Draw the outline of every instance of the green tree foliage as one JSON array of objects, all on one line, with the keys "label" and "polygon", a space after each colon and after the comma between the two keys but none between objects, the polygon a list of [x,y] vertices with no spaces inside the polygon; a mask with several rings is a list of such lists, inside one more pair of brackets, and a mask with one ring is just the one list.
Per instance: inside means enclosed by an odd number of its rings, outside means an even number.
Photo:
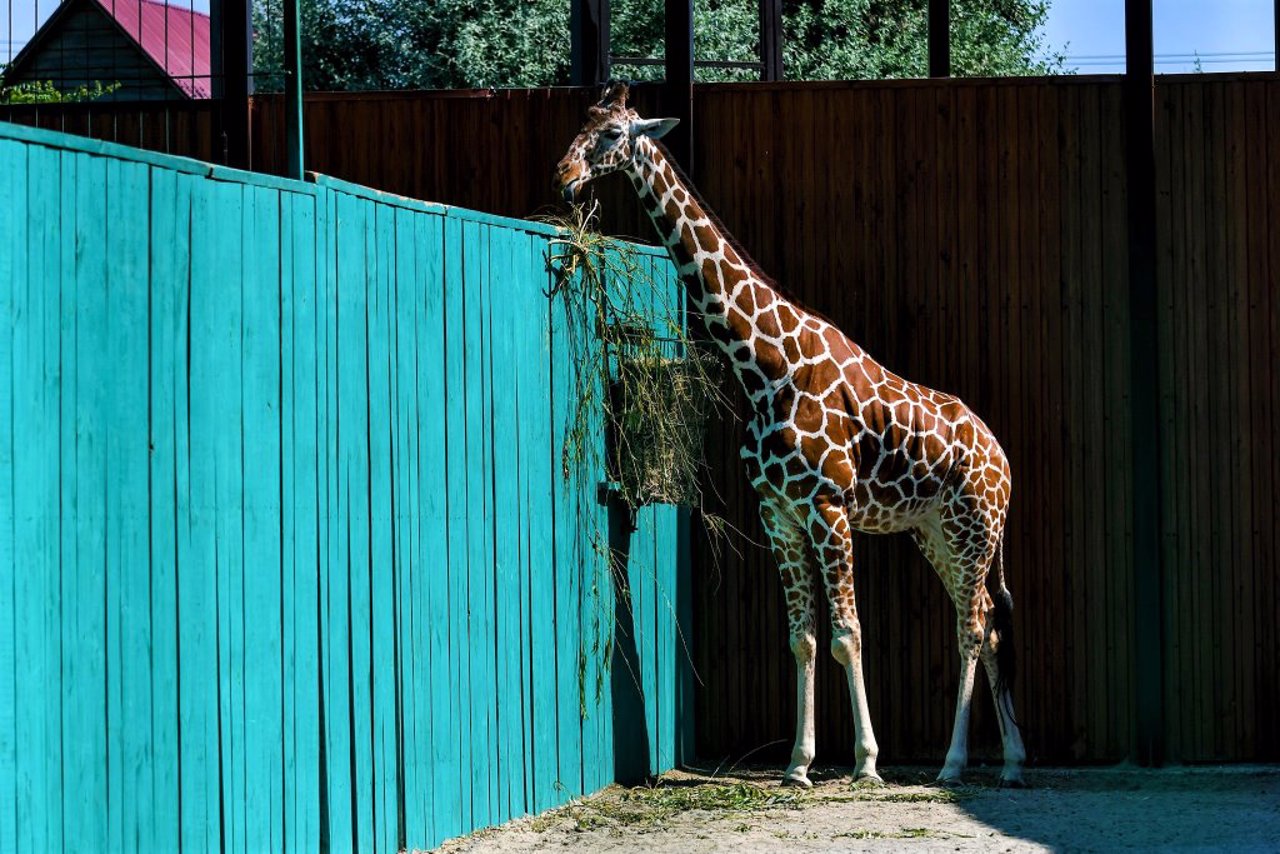
[{"label": "green tree foliage", "polygon": [[[568,80],[569,4],[564,0],[301,0],[305,88],[315,90],[537,86],[563,84]],[[784,66],[787,79],[866,79],[923,76],[927,62],[927,0],[792,0],[784,3]],[[952,0],[953,71],[958,75],[989,76],[1062,73],[1062,54],[1048,54],[1041,30],[1048,13],[1049,0]],[[759,50],[758,0],[697,0],[695,7],[695,53],[701,59],[755,61]],[[662,57],[664,0],[613,0],[611,16],[612,52],[620,56]],[[255,0],[255,54],[263,85],[282,65],[280,0]],[[699,80],[756,79],[752,70],[699,68]],[[617,64],[618,73],[640,79],[661,77],[661,67]]]},{"label": "green tree foliage", "polygon": [[[50,81],[33,81],[0,86],[0,104],[7,105],[79,102],[97,99],[113,92],[122,87],[119,82],[104,84],[99,81],[69,89],[59,89]],[[3,76],[3,67],[0,67],[0,76]]]}]

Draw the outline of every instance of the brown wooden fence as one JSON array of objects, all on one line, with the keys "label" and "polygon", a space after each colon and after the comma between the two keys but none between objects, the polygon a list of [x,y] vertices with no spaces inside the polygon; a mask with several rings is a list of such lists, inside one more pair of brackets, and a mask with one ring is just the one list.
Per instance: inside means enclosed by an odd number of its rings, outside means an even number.
[{"label": "brown wooden fence", "polygon": [[[712,85],[695,89],[694,177],[710,202],[758,260],[898,373],[963,396],[998,433],[1012,461],[1016,487],[1005,547],[1024,674],[1015,696],[1034,761],[1109,762],[1132,755],[1134,738],[1132,528],[1128,351],[1128,271],[1122,94],[1119,77],[1044,80]],[[1280,76],[1268,75],[1161,77],[1157,86],[1163,570],[1167,755],[1183,761],[1280,759],[1280,737],[1272,715],[1280,700],[1277,413],[1280,375]],[[309,96],[306,114],[307,168],[407,195],[522,217],[555,206],[550,170],[577,128],[593,93],[576,90]],[[781,597],[737,458],[739,425],[726,424],[713,435],[708,504],[743,532],[716,553],[702,537],[697,544],[694,654],[700,675],[699,747],[707,758],[782,758],[792,733],[793,674]],[[906,538],[865,538],[859,544],[859,593],[870,701],[884,764],[939,759],[946,750],[957,678],[953,610],[930,570]],[[852,726],[841,672],[825,656],[819,666],[819,754],[826,761],[850,760]],[[254,168],[279,170],[280,104],[264,97],[254,104]],[[646,237],[648,228],[622,179],[606,179],[599,191],[611,231]],[[975,751],[994,757],[998,750],[993,718],[979,703]],[[653,110],[653,94],[641,92],[642,110]],[[144,133],[122,140],[149,145]]]}]

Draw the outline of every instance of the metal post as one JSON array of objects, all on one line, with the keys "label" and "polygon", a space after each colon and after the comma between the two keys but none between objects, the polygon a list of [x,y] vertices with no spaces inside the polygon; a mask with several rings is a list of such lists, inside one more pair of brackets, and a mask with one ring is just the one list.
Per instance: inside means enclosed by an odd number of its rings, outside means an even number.
[{"label": "metal post", "polygon": [[571,51],[571,85],[598,85],[609,79],[611,67],[610,58],[610,0],[571,0],[570,9]]},{"label": "metal post", "polygon": [[252,91],[251,76],[253,58],[251,13],[249,0],[210,0],[212,55],[215,70],[214,93],[222,99],[222,138],[216,150],[223,151],[225,164],[239,168],[250,168],[249,118],[249,97]]},{"label": "metal post", "polygon": [[930,77],[949,77],[951,73],[950,42],[950,0],[929,0],[928,11],[928,60]]},{"label": "metal post", "polygon": [[666,145],[686,172],[693,176],[692,149],[692,102],[694,73],[693,0],[665,0],[665,66],[664,111],[667,116],[680,119],[680,123],[665,139]]},{"label": "metal post", "polygon": [[285,119],[286,177],[302,179],[304,171],[303,101],[299,11],[298,0],[284,0],[283,7],[284,20],[283,25],[285,76]]},{"label": "metal post", "polygon": [[1155,106],[1152,22],[1152,0],[1126,0],[1126,73],[1124,91],[1129,247],[1129,289],[1131,372],[1130,380],[1133,499],[1132,505],[1134,594],[1135,704],[1136,714],[1135,757],[1141,765],[1160,765],[1164,759],[1162,566],[1160,553],[1161,493],[1160,475],[1159,354],[1156,265]]},{"label": "metal post", "polygon": [[762,73],[762,81],[779,81],[783,79],[783,21],[781,0],[759,0],[760,38]]}]

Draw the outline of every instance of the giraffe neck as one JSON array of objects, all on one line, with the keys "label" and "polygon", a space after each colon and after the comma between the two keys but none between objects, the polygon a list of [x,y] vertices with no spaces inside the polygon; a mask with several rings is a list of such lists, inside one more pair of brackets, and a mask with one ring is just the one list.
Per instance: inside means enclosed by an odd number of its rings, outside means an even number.
[{"label": "giraffe neck", "polygon": [[644,136],[637,139],[637,154],[628,174],[675,266],[710,336],[725,353],[748,394],[754,398],[763,386],[787,373],[789,369],[782,347],[780,326],[799,323],[806,313],[772,288],[765,277],[735,247],[732,239],[700,200],[694,188],[684,180],[660,146]]}]

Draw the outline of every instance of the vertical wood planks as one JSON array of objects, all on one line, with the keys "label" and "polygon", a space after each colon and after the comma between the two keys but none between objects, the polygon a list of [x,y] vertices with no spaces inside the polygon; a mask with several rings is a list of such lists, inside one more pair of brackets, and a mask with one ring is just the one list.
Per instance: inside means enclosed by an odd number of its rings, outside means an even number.
[{"label": "vertical wood planks", "polygon": [[73,783],[72,814],[64,816],[64,830],[75,827],[84,843],[105,849],[108,845],[108,816],[103,808],[108,794],[107,769],[107,722],[102,700],[107,694],[106,630],[104,607],[106,600],[105,557],[106,434],[107,338],[105,329],[106,301],[103,286],[108,261],[100,238],[100,224],[105,221],[106,160],[80,158],[74,188],[76,263],[76,291],[74,304],[78,321],[74,356],[77,378],[73,470],[75,474],[75,575],[66,610],[73,618],[64,623],[64,677],[68,683],[67,706],[71,712],[63,727],[64,772]]},{"label": "vertical wood planks", "polygon": [[[16,626],[19,612],[18,559],[23,553],[19,541],[26,538],[27,524],[20,524],[17,515],[22,507],[19,497],[17,442],[20,430],[13,395],[23,385],[14,374],[32,372],[26,351],[31,331],[19,329],[15,319],[28,303],[26,253],[0,252],[0,281],[7,283],[0,295],[2,334],[0,352],[10,365],[17,364],[19,370],[0,371],[0,390],[6,411],[0,411],[0,464],[5,465],[0,487],[0,593],[12,607],[0,608],[0,812],[0,843],[16,851],[20,840],[19,811],[21,803],[31,803],[34,795],[19,781],[18,704],[18,648]],[[0,144],[0,204],[0,233],[7,246],[26,246],[29,237],[26,218],[21,215],[28,202],[27,147],[4,139]]]},{"label": "vertical wood planks", "polygon": [[179,425],[184,424],[185,398],[179,396],[185,364],[187,335],[186,286],[190,273],[190,185],[168,170],[152,169],[148,216],[151,246],[150,341],[148,388],[149,450],[149,548],[151,560],[152,645],[153,687],[151,713],[156,800],[155,845],[176,848],[180,841],[181,818],[178,799],[181,747],[179,743],[180,681],[178,598],[178,441]]},{"label": "vertical wood planks", "polygon": [[181,838],[183,847],[203,851],[220,845],[222,837],[221,762],[218,697],[221,684],[218,653],[216,504],[213,443],[222,417],[211,390],[223,344],[216,337],[218,307],[227,299],[218,286],[219,247],[211,236],[218,227],[218,209],[237,187],[180,176],[179,183],[188,184],[193,197],[190,222],[191,250],[188,286],[185,291],[189,321],[185,370],[179,376],[180,425],[187,428],[177,433],[179,673],[181,781]]},{"label": "vertical wood planks", "polygon": [[[277,190],[257,187],[247,191],[243,238],[244,254],[242,340],[243,443],[241,452],[244,469],[244,579],[243,596],[245,653],[244,728],[245,797],[251,806],[245,817],[245,841],[249,851],[283,848],[284,792],[283,724],[284,672],[283,615],[283,554],[281,546],[282,433],[281,410],[281,209],[289,198]],[[248,658],[262,663],[249,667]]]},{"label": "vertical wood planks", "polygon": [[283,587],[283,606],[284,770],[283,840],[285,850],[301,854],[320,848],[320,807],[319,606],[320,527],[317,467],[320,453],[318,438],[318,393],[321,377],[317,340],[323,316],[321,277],[317,275],[317,200],[311,195],[288,194],[282,199],[281,254],[281,386]]},{"label": "vertical wood planks", "polygon": [[[38,238],[0,211],[0,233],[27,247],[0,270],[21,285],[4,293],[5,399],[32,403],[6,413],[0,436],[7,564],[32,570],[0,581],[13,602],[3,634],[17,645],[0,650],[0,757],[9,841],[41,849],[73,835],[107,851],[210,850],[383,851],[430,847],[453,835],[554,803],[612,780],[611,705],[602,658],[611,646],[612,588],[595,540],[605,535],[594,467],[565,476],[557,464],[556,417],[567,418],[576,399],[566,380],[553,399],[553,375],[571,360],[552,340],[546,229],[389,199],[323,179],[315,186],[257,179],[41,137],[11,140],[0,127],[0,193],[43,225]],[[651,509],[635,548],[650,601],[641,628],[652,754],[667,768],[674,753],[665,721],[672,623],[655,603],[679,551],[659,531],[671,508]]]}]

